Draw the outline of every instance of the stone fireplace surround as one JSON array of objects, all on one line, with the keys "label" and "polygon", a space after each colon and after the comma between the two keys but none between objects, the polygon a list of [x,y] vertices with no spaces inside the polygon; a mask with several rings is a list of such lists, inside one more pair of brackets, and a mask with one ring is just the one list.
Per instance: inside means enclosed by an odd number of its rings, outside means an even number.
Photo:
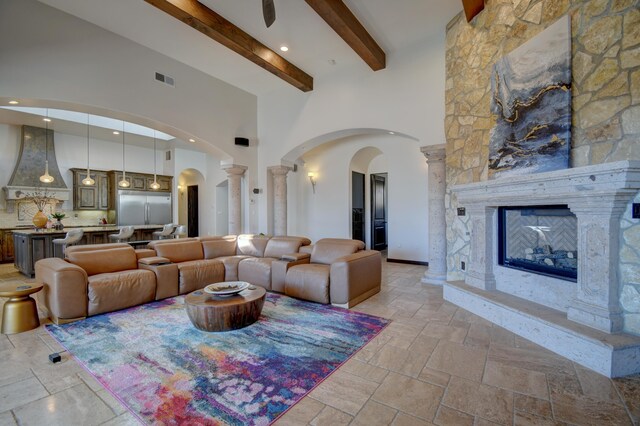
[{"label": "stone fireplace surround", "polygon": [[[623,318],[619,300],[619,277],[620,217],[640,188],[640,161],[623,161],[536,174],[519,176],[455,186],[450,190],[457,196],[458,207],[465,207],[471,224],[470,255],[464,282],[446,282],[444,288],[445,299],[574,361],[610,377],[616,377],[640,372],[640,337],[622,333]],[[578,275],[577,284],[528,272],[517,271],[497,265],[497,209],[502,206],[525,206],[530,205],[567,205],[578,218]]]}]

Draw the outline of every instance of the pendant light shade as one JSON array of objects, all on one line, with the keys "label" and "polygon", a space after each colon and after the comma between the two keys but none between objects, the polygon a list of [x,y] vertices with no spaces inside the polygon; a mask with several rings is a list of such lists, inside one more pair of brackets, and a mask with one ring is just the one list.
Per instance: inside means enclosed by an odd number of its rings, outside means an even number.
[{"label": "pendant light shade", "polygon": [[86,186],[92,186],[95,184],[95,180],[91,178],[90,172],[89,161],[90,139],[89,133],[90,129],[89,125],[90,117],[88,113],[87,115],[87,168],[86,177],[82,180],[82,184]]},{"label": "pendant light shade", "polygon": [[54,180],[53,176],[49,175],[48,164],[48,124],[51,120],[48,117],[48,108],[46,111],[46,118],[44,118],[46,128],[45,131],[45,173],[39,177],[39,180],[44,183],[52,183]]},{"label": "pendant light shade", "polygon": [[156,167],[156,132],[154,129],[154,154],[153,152],[154,158],[154,180],[152,184],[151,183],[150,188],[154,190],[158,190],[160,188],[160,184],[157,182]]},{"label": "pendant light shade", "polygon": [[122,179],[118,182],[118,186],[122,188],[128,188],[130,185],[129,181],[126,180],[125,161],[125,137],[124,122],[123,120],[122,127],[123,125],[122,134],[122,142],[123,164],[123,172]]}]

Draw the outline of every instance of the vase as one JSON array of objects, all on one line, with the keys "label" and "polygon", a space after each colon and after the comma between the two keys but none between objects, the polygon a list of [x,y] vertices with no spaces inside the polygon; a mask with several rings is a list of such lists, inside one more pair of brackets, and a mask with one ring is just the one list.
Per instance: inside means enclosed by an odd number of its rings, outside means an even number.
[{"label": "vase", "polygon": [[60,231],[64,229],[64,225],[62,224],[61,219],[57,219],[57,222],[55,224],[55,229]]},{"label": "vase", "polygon": [[40,229],[45,227],[47,223],[48,219],[46,215],[41,211],[38,211],[33,217],[32,221],[35,227]]}]

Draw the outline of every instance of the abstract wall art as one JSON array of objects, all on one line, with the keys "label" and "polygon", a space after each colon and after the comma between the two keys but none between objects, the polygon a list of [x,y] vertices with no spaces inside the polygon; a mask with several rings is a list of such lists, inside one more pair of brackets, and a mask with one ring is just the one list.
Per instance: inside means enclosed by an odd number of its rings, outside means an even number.
[{"label": "abstract wall art", "polygon": [[490,133],[489,160],[489,178],[494,178],[564,169],[568,167],[571,131],[571,47],[570,20],[568,16],[564,16],[535,37],[497,61],[494,66],[491,78],[491,112],[496,122]]}]

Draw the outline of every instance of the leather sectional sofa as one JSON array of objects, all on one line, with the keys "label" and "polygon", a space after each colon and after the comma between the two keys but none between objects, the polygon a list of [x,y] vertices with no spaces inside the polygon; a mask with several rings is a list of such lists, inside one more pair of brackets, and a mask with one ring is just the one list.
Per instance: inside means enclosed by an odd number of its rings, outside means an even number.
[{"label": "leather sectional sofa", "polygon": [[378,251],[364,250],[364,243],[355,240],[337,239],[324,239],[311,246],[309,239],[302,237],[272,237],[253,235],[189,238],[174,240],[160,240],[151,242],[148,249],[135,250],[127,244],[109,244],[67,247],[65,259],[53,258],[44,259],[36,263],[36,280],[45,285],[41,297],[52,321],[63,323],[102,313],[126,308],[140,304],[188,293],[215,282],[240,280],[264,287],[269,290],[312,301],[350,307],[380,291],[381,275],[381,257]]}]

